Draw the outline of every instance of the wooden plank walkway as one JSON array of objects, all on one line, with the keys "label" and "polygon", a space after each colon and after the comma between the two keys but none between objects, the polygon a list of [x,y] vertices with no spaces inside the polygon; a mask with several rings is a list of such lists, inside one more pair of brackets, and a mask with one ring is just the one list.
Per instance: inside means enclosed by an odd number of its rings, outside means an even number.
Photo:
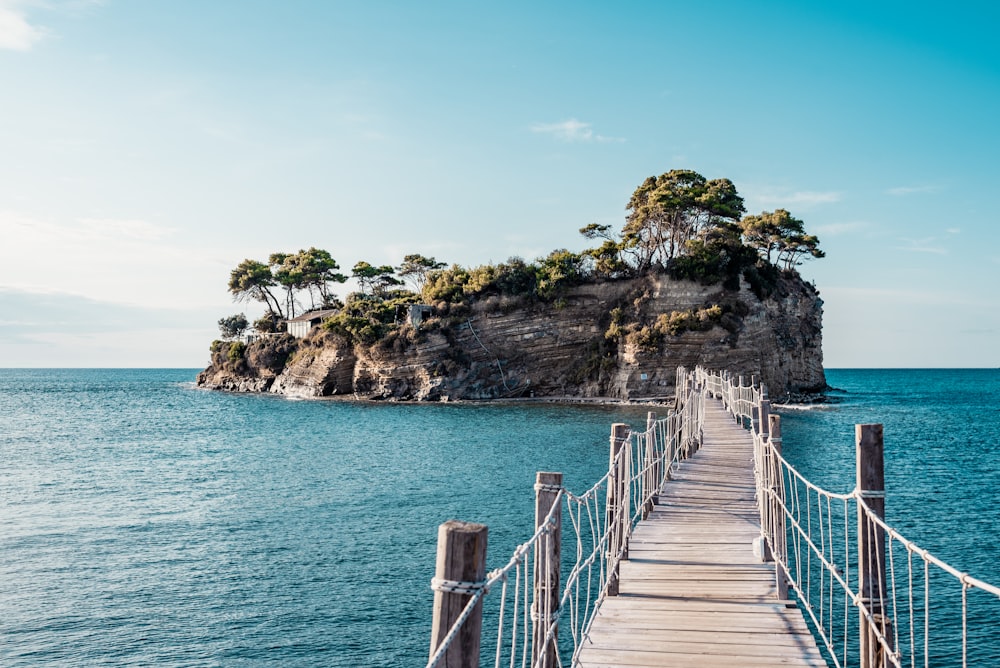
[{"label": "wooden plank walkway", "polygon": [[629,559],[620,566],[620,596],[605,599],[579,657],[579,668],[685,666],[708,668],[770,666],[827,666],[798,608],[791,602],[775,598],[774,564],[760,562],[753,554],[752,542],[760,533],[753,474],[753,448],[751,434],[739,427],[717,401],[708,400],[705,413],[704,444],[694,456],[682,463],[671,481],[665,482],[655,510],[636,527],[629,544]]}]

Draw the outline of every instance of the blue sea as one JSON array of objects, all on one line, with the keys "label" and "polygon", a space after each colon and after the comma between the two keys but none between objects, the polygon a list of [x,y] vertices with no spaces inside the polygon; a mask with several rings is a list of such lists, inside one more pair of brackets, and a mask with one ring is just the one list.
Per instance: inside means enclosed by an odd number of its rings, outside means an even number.
[{"label": "blue sea", "polygon": [[[0,666],[422,666],[427,658],[437,525],[451,517],[490,525],[488,568],[499,566],[532,531],[534,474],[537,470],[563,471],[568,488],[582,491],[605,472],[610,423],[644,424],[647,407],[472,404],[386,404],[225,394],[194,389],[195,370],[0,370]],[[806,475],[838,492],[854,486],[854,423],[880,422],[885,424],[888,520],[904,534],[974,576],[1000,584],[1000,370],[828,370],[836,402],[819,407],[782,409],[785,453]]]}]

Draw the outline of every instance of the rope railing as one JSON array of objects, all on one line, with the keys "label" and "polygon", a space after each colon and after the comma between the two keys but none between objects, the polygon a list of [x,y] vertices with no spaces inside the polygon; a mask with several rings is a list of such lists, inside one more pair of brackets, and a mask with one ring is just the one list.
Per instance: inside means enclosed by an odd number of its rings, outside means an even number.
[{"label": "rope railing", "polygon": [[706,389],[721,400],[735,420],[753,432],[754,462],[764,555],[775,562],[778,594],[784,599],[790,586],[797,602],[809,618],[830,663],[836,667],[859,666],[863,668],[950,665],[1000,665],[993,638],[1000,615],[1000,589],[951,566],[893,529],[885,520],[885,502],[882,425],[856,425],[857,487],[846,493],[833,493],[808,480],[783,457],[780,416],[772,415],[766,389],[752,380],[748,387],[742,380],[724,372],[714,374],[698,369]]},{"label": "rope railing", "polygon": [[[775,595],[780,600],[793,598],[808,618],[829,663],[838,668],[928,667],[940,665],[1000,665],[1000,657],[988,652],[1000,612],[1000,588],[958,570],[903,536],[884,521],[885,500],[881,425],[857,425],[858,481],[854,491],[834,493],[808,480],[782,456],[781,419],[772,412],[766,388],[753,377],[678,368],[674,406],[661,420],[650,412],[644,432],[620,423],[612,426],[608,473],[579,495],[563,487],[561,474],[540,472],[536,484],[535,532],[501,568],[485,573],[485,526],[454,522],[442,525],[439,538],[430,667],[449,665],[480,665],[544,668],[575,665],[603,599],[618,595],[618,565],[627,557],[630,532],[655,506],[660,489],[679,464],[701,447],[706,398],[719,399],[737,424],[750,431],[754,442],[753,460],[761,534],[754,548],[764,560],[775,563]],[[491,595],[490,622],[483,627],[483,601]],[[459,542],[449,543],[448,525],[455,524]]]},{"label": "rope railing", "polygon": [[[474,665],[469,656],[497,666],[547,668],[573,664],[588,640],[588,632],[603,599],[617,595],[619,563],[628,556],[628,543],[633,527],[652,510],[662,485],[679,463],[696,452],[701,443],[704,388],[687,372],[679,371],[674,406],[663,419],[649,412],[645,431],[634,431],[624,424],[612,425],[608,472],[588,489],[577,495],[561,485],[561,474],[540,472],[536,483],[536,530],[530,539],[517,547],[506,565],[483,575],[480,582],[462,582],[473,571],[468,562],[485,562],[485,526],[456,522],[445,523],[439,532],[438,565],[432,588],[435,592],[434,617],[429,668],[447,665]],[[483,625],[483,601],[488,595],[494,598],[490,611],[496,622]],[[481,542],[467,537],[482,532]],[[483,555],[475,554],[481,543]]]}]

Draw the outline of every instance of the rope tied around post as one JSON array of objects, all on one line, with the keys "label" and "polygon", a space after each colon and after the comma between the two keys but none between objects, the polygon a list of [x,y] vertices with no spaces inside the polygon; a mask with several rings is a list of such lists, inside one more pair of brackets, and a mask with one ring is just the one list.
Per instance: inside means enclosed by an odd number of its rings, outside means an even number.
[{"label": "rope tied around post", "polygon": [[496,569],[488,574],[485,580],[477,582],[450,580],[436,577],[431,579],[430,588],[434,591],[464,595],[476,595],[480,593],[485,594],[489,593],[491,582],[497,576],[502,574],[502,569]]},{"label": "rope tied around post", "polygon": [[563,491],[564,487],[557,485],[553,485],[541,483],[535,483],[534,488],[535,492],[548,492],[556,494]]}]

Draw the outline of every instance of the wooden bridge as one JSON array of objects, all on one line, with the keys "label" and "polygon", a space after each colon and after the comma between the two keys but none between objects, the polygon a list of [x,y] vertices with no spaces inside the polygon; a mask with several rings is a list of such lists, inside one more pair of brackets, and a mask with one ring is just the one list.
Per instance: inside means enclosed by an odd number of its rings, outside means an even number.
[{"label": "wooden bridge", "polygon": [[827,666],[795,602],[776,598],[775,567],[754,554],[753,543],[761,534],[753,467],[753,439],[724,409],[720,401],[712,401],[705,409],[702,447],[678,467],[671,480],[662,485],[655,508],[634,529],[629,542],[627,559],[621,562],[618,596],[606,598],[598,611],[577,659],[581,668],[607,667],[694,666],[713,668],[724,666]]},{"label": "wooden bridge", "polygon": [[[1000,589],[957,570],[886,525],[881,425],[856,425],[857,487],[846,493],[828,492],[805,478],[783,458],[780,417],[772,414],[765,387],[730,374],[678,369],[676,402],[665,419],[650,414],[644,433],[613,425],[607,475],[578,495],[563,487],[561,473],[539,472],[536,484],[535,533],[516,549],[506,565],[486,573],[486,526],[450,521],[439,530],[429,667],[477,667],[481,661],[499,666],[592,668],[818,666],[874,668],[925,665],[984,665],[991,649],[977,655],[974,639],[991,637],[1000,620]],[[943,620],[961,633],[936,633],[942,614],[931,609],[932,581],[935,595],[961,602],[959,619]],[[976,597],[976,616],[969,616],[969,601]]]}]

